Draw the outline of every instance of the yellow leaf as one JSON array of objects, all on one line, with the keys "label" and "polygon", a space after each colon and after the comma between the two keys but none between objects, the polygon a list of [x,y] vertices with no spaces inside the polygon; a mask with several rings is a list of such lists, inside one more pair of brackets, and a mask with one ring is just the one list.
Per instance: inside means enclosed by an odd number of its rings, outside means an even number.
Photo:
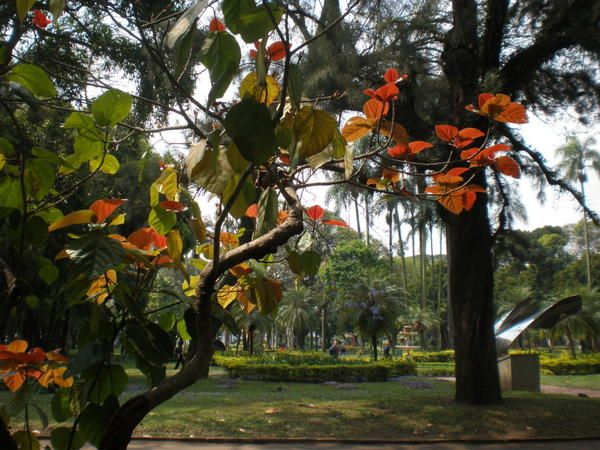
[{"label": "yellow leaf", "polygon": [[176,230],[171,230],[167,235],[167,243],[168,253],[171,258],[175,264],[179,264],[181,260],[183,245],[182,239],[179,232]]},{"label": "yellow leaf", "polygon": [[352,142],[358,140],[367,135],[371,132],[376,121],[375,119],[369,119],[358,116],[349,119],[346,124],[342,130],[342,135],[348,142]]},{"label": "yellow leaf", "polygon": [[119,214],[111,221],[109,225],[114,226],[116,226],[121,225],[125,223],[125,219],[126,215],[124,214]]},{"label": "yellow leaf", "polygon": [[117,275],[116,271],[111,269],[101,276],[92,282],[88,290],[86,295],[90,298],[94,298],[97,304],[102,304],[106,299],[114,287],[116,283],[117,279]]},{"label": "yellow leaf", "polygon": [[0,170],[2,170],[5,165],[6,161],[6,156],[0,153]]},{"label": "yellow leaf", "polygon": [[206,238],[206,226],[201,218],[193,218],[189,219],[188,223],[198,242],[203,242]]},{"label": "yellow leaf", "polygon": [[258,101],[258,102],[266,104],[268,106],[272,104],[278,97],[280,93],[280,87],[277,81],[274,77],[267,75],[263,86],[258,86],[258,78],[256,72],[253,72],[248,74],[240,84],[240,98],[248,97],[252,97]]},{"label": "yellow leaf", "polygon": [[95,213],[91,210],[80,210],[71,213],[65,216],[58,221],[49,226],[48,231],[52,232],[59,229],[73,225],[82,224],[89,224],[94,222],[95,218]]},{"label": "yellow leaf", "polygon": [[305,106],[298,111],[294,120],[294,126],[297,137],[301,144],[299,151],[301,157],[304,158],[317,154],[327,147],[333,140],[337,132],[337,120],[327,112],[322,110],[316,109],[310,106]]},{"label": "yellow leaf", "polygon": [[177,173],[174,168],[168,167],[162,171],[160,176],[153,184],[158,192],[163,194],[168,200],[173,201],[178,201],[178,186]]},{"label": "yellow leaf", "polygon": [[225,285],[219,290],[217,294],[217,298],[219,303],[223,308],[227,308],[231,303],[237,299],[239,288],[237,285],[233,286],[229,285]]}]

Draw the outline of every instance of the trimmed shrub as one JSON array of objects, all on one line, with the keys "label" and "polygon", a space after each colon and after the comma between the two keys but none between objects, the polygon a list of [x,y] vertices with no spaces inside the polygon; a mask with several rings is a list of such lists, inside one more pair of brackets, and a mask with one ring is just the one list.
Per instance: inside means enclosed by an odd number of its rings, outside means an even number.
[{"label": "trimmed shrub", "polygon": [[417,372],[419,376],[438,377],[455,376],[455,367],[453,362],[447,362],[445,363],[421,363],[417,365]]},{"label": "trimmed shrub", "polygon": [[257,362],[255,358],[233,358],[216,355],[214,359],[216,364],[227,370],[229,376],[233,378],[242,378],[266,381],[291,382],[319,382],[332,381],[345,382],[384,381],[392,377],[407,375],[416,375],[416,366],[414,362],[403,359],[390,360],[374,362],[358,362],[347,364],[345,359],[339,362],[327,364],[301,364],[295,365],[279,362],[274,363],[262,362]]},{"label": "trimmed shrub", "polygon": [[433,352],[411,352],[411,354],[406,356],[419,363],[429,363],[450,362],[455,360],[454,350],[443,350],[445,351]]},{"label": "trimmed shrub", "polygon": [[586,358],[574,360],[572,359],[549,359],[543,358],[540,363],[542,370],[550,372],[555,375],[577,375],[600,374],[600,359],[596,358]]}]

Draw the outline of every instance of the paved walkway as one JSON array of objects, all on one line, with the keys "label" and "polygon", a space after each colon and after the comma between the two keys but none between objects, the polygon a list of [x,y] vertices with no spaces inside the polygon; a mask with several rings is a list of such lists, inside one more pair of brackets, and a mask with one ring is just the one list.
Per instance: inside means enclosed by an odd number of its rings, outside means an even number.
[{"label": "paved walkway", "polygon": [[600,449],[600,440],[553,441],[531,442],[494,443],[490,444],[478,443],[457,443],[453,442],[441,443],[407,444],[361,444],[304,442],[282,443],[210,443],[165,441],[161,442],[136,441],[132,442],[128,448],[132,450],[373,450],[464,450],[498,450],[517,449],[558,450],[589,450]]}]

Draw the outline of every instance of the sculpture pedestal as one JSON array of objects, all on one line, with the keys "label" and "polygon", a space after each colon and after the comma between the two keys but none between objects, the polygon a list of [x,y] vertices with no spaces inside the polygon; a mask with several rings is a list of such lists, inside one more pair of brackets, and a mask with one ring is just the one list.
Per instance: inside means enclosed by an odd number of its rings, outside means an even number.
[{"label": "sculpture pedestal", "polygon": [[498,359],[498,367],[501,387],[502,391],[517,390],[523,390],[527,391],[540,392],[540,366],[538,354],[515,354],[505,356]]}]

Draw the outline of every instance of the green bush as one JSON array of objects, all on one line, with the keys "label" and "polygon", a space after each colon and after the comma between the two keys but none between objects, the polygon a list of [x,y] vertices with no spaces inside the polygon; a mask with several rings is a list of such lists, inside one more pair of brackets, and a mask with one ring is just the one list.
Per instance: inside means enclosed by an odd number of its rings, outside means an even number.
[{"label": "green bush", "polygon": [[549,371],[555,375],[577,375],[600,374],[600,358],[596,357],[592,358],[585,358],[579,359],[552,359],[542,358],[540,364],[543,371]]},{"label": "green bush", "polygon": [[455,376],[455,367],[454,362],[442,362],[440,363],[419,363],[417,366],[417,374],[420,376],[438,377]]},{"label": "green bush", "polygon": [[412,352],[408,357],[419,363],[449,362],[454,361],[454,350],[443,350],[445,351],[433,352]]},{"label": "green bush", "polygon": [[260,358],[228,357],[216,355],[214,359],[216,364],[227,370],[229,376],[233,378],[243,378],[266,381],[291,382],[313,382],[336,381],[343,382],[384,381],[392,377],[406,375],[416,375],[416,364],[410,360],[400,359],[388,360],[375,362],[349,363],[343,360],[328,364],[299,364],[295,365],[279,361],[270,363],[263,361],[259,362]]}]

